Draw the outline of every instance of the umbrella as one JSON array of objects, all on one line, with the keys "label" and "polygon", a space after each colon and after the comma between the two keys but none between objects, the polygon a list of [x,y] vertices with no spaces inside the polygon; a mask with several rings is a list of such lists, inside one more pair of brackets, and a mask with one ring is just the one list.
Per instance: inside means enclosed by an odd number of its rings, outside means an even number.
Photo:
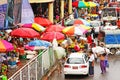
[{"label": "umbrella", "polygon": [[97,5],[97,3],[90,1],[88,3],[89,8],[90,7],[96,7]]},{"label": "umbrella", "polygon": [[77,26],[86,30],[90,30],[91,28],[92,27],[88,26],[80,24],[80,25],[77,24],[72,26]]},{"label": "umbrella", "polygon": [[33,50],[31,51],[35,50],[46,49],[48,47],[42,46],[33,46],[25,45],[25,47],[24,45],[25,49],[29,50]]},{"label": "umbrella", "polygon": [[72,4],[73,7],[82,8],[87,8],[88,7],[88,3],[84,1],[74,1]]},{"label": "umbrella", "polygon": [[70,26],[65,28],[64,28],[62,32],[65,34],[70,35],[81,35],[85,34],[88,30],[79,26]]},{"label": "umbrella", "polygon": [[28,24],[23,24],[22,27],[27,28],[32,28],[40,32],[43,31],[45,31],[45,28],[42,26],[36,23],[30,23]]},{"label": "umbrella", "polygon": [[77,18],[80,19],[83,23],[84,25],[89,26],[90,26],[90,22],[82,18]]},{"label": "umbrella", "polygon": [[66,27],[67,26],[71,26],[75,24],[84,24],[84,22],[82,20],[78,19],[72,19],[65,22]]},{"label": "umbrella", "polygon": [[10,32],[11,36],[18,37],[27,38],[31,38],[40,37],[40,34],[34,30],[30,28],[16,28],[18,29],[14,29],[11,33]]},{"label": "umbrella", "polygon": [[65,37],[63,36],[65,35],[59,32],[53,32],[55,31],[51,32],[46,32],[41,35],[41,38],[42,40],[53,41],[53,39],[59,40],[63,40]]},{"label": "umbrella", "polygon": [[47,30],[45,31],[49,32],[53,31],[57,32],[61,32],[65,27],[60,25],[51,25],[45,29]]},{"label": "umbrella", "polygon": [[48,47],[52,44],[50,42],[41,40],[33,40],[35,41],[30,41],[28,44],[28,46],[43,46]]},{"label": "umbrella", "polygon": [[88,16],[93,17],[98,17],[98,14],[88,14]]},{"label": "umbrella", "polygon": [[46,18],[39,17],[35,17],[34,20],[34,22],[39,24],[43,26],[48,26],[54,23],[51,22],[51,21]]},{"label": "umbrella", "polygon": [[10,51],[14,50],[14,48],[12,44],[5,40],[0,40],[0,52],[3,52]]}]

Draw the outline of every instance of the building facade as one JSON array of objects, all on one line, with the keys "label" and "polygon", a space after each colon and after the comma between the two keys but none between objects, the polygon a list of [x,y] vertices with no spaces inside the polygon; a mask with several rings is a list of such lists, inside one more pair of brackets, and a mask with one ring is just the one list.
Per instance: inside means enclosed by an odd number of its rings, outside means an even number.
[{"label": "building facade", "polygon": [[[48,18],[51,22],[54,22],[54,19],[56,17],[56,12],[57,12],[57,14],[60,14],[58,16],[60,20],[63,19],[65,15],[64,14],[65,13],[65,6],[67,4],[67,9],[68,9],[67,11],[68,11],[68,15],[72,13],[72,0],[29,0],[29,1],[32,4],[33,3],[45,4],[45,6],[40,8],[39,10],[41,10],[41,8],[46,8],[45,11],[44,10],[42,14],[47,15]],[[56,3],[60,3],[57,6]],[[57,8],[59,9],[56,11]],[[46,11],[46,12],[45,12]]]}]

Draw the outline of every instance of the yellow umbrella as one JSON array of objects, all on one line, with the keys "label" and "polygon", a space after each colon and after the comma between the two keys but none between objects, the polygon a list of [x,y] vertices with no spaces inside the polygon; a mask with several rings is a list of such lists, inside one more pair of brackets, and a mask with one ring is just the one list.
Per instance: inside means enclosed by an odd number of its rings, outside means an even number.
[{"label": "yellow umbrella", "polygon": [[88,16],[93,17],[97,17],[99,15],[97,14],[88,14]]},{"label": "yellow umbrella", "polygon": [[[70,26],[65,28],[61,31],[64,33],[68,33],[66,34],[73,35],[74,33],[74,26]],[[69,29],[69,33],[68,31]]]},{"label": "yellow umbrella", "polygon": [[38,31],[40,32],[43,31],[41,32],[45,31],[45,28],[40,25],[36,23],[32,23],[32,28],[33,28]]},{"label": "yellow umbrella", "polygon": [[96,3],[89,1],[88,3],[89,7],[96,7],[97,6]]}]

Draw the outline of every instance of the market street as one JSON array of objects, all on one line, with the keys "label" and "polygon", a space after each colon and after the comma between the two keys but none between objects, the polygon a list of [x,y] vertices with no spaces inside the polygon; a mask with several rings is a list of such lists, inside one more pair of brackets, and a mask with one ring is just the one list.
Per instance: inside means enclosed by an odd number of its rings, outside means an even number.
[{"label": "market street", "polygon": [[99,67],[99,63],[98,61],[95,65],[95,70],[94,68],[95,73],[93,77],[91,76],[86,77],[88,76],[77,76],[79,75],[75,76],[71,75],[66,77],[68,78],[65,79],[64,76],[63,71],[59,76],[56,70],[52,76],[51,74],[51,78],[48,79],[51,80],[116,80],[120,80],[119,74],[120,68],[120,56],[110,56],[109,59],[109,63],[110,65],[108,69],[107,67],[107,73],[103,74],[101,74],[100,65]]}]

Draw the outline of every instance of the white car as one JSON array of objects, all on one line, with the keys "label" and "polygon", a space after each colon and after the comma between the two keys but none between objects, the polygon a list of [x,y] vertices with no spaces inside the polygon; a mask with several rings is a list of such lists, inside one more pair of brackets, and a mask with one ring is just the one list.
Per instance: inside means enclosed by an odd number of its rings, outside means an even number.
[{"label": "white car", "polygon": [[64,73],[65,77],[68,75],[88,75],[89,71],[89,65],[88,56],[84,54],[86,53],[84,53],[74,52],[76,53],[71,53],[68,57],[65,63],[64,64]]}]

